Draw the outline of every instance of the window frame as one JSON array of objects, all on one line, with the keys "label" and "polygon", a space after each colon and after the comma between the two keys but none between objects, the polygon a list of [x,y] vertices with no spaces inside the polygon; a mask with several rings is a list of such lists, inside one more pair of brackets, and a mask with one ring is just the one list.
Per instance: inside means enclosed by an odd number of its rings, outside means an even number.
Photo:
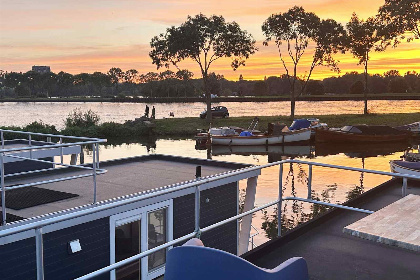
[{"label": "window frame", "polygon": [[[138,208],[110,216],[110,264],[115,264],[115,230],[117,226],[135,221],[140,220],[141,226],[140,240],[141,246],[141,252],[148,250],[148,213],[156,211],[163,208],[167,208],[166,219],[167,242],[172,241],[173,239],[173,199],[172,199]],[[163,265],[150,271],[148,269],[148,257],[141,258],[141,280],[151,280],[164,274],[165,270],[165,265]],[[116,280],[116,271],[112,270],[110,273],[110,280]],[[171,248],[170,246],[167,250]]]}]

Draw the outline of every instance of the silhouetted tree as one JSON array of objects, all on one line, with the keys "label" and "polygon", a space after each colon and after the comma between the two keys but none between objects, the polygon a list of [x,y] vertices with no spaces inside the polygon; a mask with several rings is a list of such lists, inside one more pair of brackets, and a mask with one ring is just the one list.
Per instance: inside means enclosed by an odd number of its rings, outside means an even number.
[{"label": "silhouetted tree", "polygon": [[[379,8],[378,18],[382,22],[384,26],[380,33],[383,38],[383,47],[393,44],[395,46],[403,40],[411,41],[414,39],[420,39],[420,0],[385,0],[385,4]],[[406,32],[412,32],[415,37],[406,37]]]},{"label": "silhouetted tree", "polygon": [[[263,45],[268,45],[269,41],[274,41],[278,49],[279,55],[290,84],[291,108],[291,118],[294,118],[295,112],[295,102],[296,96],[304,92],[306,85],[310,78],[313,70],[317,66],[327,66],[334,71],[339,71],[336,60],[332,56],[342,48],[346,35],[343,27],[332,19],[322,20],[313,13],[307,12],[301,7],[295,6],[285,13],[275,14],[272,15],[263,23],[262,30],[266,38]],[[298,81],[297,67],[308,46],[311,42],[315,44],[312,61],[308,72],[305,76],[303,85],[299,91],[296,90]],[[293,70],[289,70],[284,59],[284,51],[288,54],[292,62],[292,66]],[[284,43],[287,48],[282,49]]]},{"label": "silhouetted tree", "polygon": [[324,93],[324,87],[321,81],[313,80],[309,80],[306,87],[305,93],[309,95],[323,95]]},{"label": "silhouetted tree", "polygon": [[350,88],[350,92],[348,93],[353,94],[363,94],[363,93],[365,90],[363,82],[359,80],[352,84]]},{"label": "silhouetted tree", "polygon": [[118,83],[122,80],[124,79],[124,73],[120,68],[112,67],[107,73],[110,79],[112,84],[115,86],[117,91],[118,91]]},{"label": "silhouetted tree", "polygon": [[166,32],[152,38],[151,43],[152,50],[149,54],[154,64],[156,64],[158,69],[164,66],[168,68],[172,65],[178,68],[178,63],[185,59],[191,59],[199,65],[204,83],[207,107],[207,119],[210,124],[211,120],[211,96],[208,89],[207,80],[211,64],[220,58],[225,57],[232,57],[232,62],[231,66],[235,70],[240,66],[245,64],[245,60],[257,50],[255,46],[255,41],[250,34],[242,30],[236,22],[226,22],[222,16],[214,16],[206,17],[203,13],[193,17],[188,16],[187,21],[182,24],[178,27],[173,26],[167,29]]},{"label": "silhouetted tree", "polygon": [[368,84],[368,69],[369,53],[373,50],[380,50],[375,48],[377,44],[381,39],[377,34],[381,27],[378,23],[376,18],[369,17],[366,21],[359,19],[357,15],[354,12],[350,20],[347,24],[348,36],[348,47],[352,54],[359,60],[358,65],[363,64],[364,66],[365,81],[364,100],[364,114],[368,114],[367,104]]},{"label": "silhouetted tree", "polygon": [[257,96],[263,96],[267,95],[268,90],[267,83],[264,81],[257,81],[254,83],[253,90],[254,94]]},{"label": "silhouetted tree", "polygon": [[391,79],[388,85],[389,87],[389,91],[392,93],[403,93],[407,92],[408,88],[408,86],[404,78],[400,76],[399,77],[395,77]]}]

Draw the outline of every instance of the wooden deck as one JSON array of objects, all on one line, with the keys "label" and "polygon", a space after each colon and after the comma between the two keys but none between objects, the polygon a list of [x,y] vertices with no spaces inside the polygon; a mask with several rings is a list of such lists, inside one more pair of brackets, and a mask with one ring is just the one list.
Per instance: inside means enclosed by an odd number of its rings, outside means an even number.
[{"label": "wooden deck", "polygon": [[411,194],[403,198],[356,222],[344,228],[342,232],[373,241],[395,246],[415,251],[420,252],[420,196]]}]

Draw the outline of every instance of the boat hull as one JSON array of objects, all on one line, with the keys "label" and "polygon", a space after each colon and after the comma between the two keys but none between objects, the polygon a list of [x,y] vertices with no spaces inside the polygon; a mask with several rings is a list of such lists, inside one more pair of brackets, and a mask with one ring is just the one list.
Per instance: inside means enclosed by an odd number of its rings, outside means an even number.
[{"label": "boat hull", "polygon": [[263,135],[251,136],[211,136],[213,146],[214,145],[221,145],[244,146],[272,145],[286,144],[284,143],[304,142],[309,141],[311,136],[311,129],[302,129],[302,130],[290,132],[283,133],[278,136],[267,136]]},{"label": "boat hull", "polygon": [[405,141],[407,141],[410,137],[410,135],[405,133],[392,135],[368,135],[364,134],[348,133],[339,131],[323,130],[316,130],[315,141],[320,143],[324,142],[350,142],[354,143],[379,142]]},{"label": "boat hull", "polygon": [[[410,168],[408,164],[408,166],[402,166],[399,164],[397,163],[400,161],[390,161],[390,165],[391,169],[392,172],[406,174],[418,176],[420,177],[420,169]],[[412,163],[415,164],[415,162]]]}]

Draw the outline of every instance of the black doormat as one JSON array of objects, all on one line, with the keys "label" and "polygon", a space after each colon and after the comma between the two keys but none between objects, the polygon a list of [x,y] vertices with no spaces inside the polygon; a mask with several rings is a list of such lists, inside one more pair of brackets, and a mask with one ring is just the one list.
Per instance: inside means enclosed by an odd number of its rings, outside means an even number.
[{"label": "black doormat", "polygon": [[[17,216],[6,212],[6,222],[9,223],[18,221],[24,219],[23,217]],[[2,211],[0,211],[0,216],[1,218],[2,217]],[[2,219],[0,218],[0,220]]]},{"label": "black doormat", "polygon": [[[75,197],[79,195],[64,192],[47,189],[35,187],[23,187],[25,188],[14,189],[6,191],[6,207],[11,209],[18,210],[45,204],[62,200]],[[0,203],[1,206],[1,200]]]}]

